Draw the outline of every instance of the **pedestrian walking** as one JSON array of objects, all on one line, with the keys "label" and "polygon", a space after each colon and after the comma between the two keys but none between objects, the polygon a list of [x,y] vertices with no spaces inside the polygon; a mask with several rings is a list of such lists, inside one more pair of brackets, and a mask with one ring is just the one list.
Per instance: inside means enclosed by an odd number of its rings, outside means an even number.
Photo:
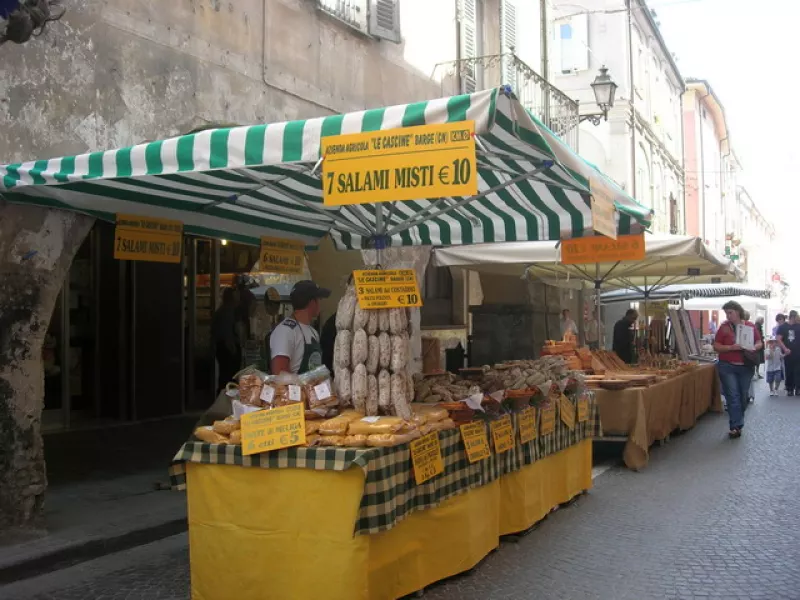
[{"label": "pedestrian walking", "polygon": [[767,342],[767,348],[765,352],[765,362],[766,380],[770,390],[770,396],[777,396],[780,384],[783,379],[783,352],[775,339],[771,337]]},{"label": "pedestrian walking", "polygon": [[786,322],[786,316],[780,313],[775,316],[776,325],[772,328],[772,336],[775,337],[777,336],[777,332],[780,326]]},{"label": "pedestrian walking", "polygon": [[788,396],[796,396],[800,390],[800,322],[798,322],[798,313],[795,309],[789,312],[788,322],[783,323],[777,330],[777,339],[784,356],[785,374],[785,387]]},{"label": "pedestrian walking", "polygon": [[[761,350],[763,344],[755,325],[745,320],[745,311],[739,303],[731,301],[723,305],[727,320],[719,328],[714,340],[714,348],[719,358],[717,366],[723,393],[727,402],[729,421],[729,437],[733,439],[740,437],[744,424],[744,416],[749,389],[753,376],[755,365],[758,359],[755,351]],[[745,350],[737,342],[737,326],[751,327],[754,342],[753,351]]]},{"label": "pedestrian walking", "polygon": [[[759,363],[756,367],[756,375],[757,379],[764,379],[760,372],[761,366],[765,361],[765,352],[763,348],[759,353]],[[764,333],[764,318],[760,316],[756,319],[755,324],[756,328],[758,331],[762,340],[766,339],[765,338]]]}]

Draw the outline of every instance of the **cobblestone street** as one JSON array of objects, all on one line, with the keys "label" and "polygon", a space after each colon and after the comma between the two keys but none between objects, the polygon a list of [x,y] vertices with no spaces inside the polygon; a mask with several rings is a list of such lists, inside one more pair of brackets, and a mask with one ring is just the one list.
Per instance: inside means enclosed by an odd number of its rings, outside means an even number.
[{"label": "cobblestone street", "polygon": [[[727,440],[727,418],[717,415],[704,416],[694,430],[673,438],[666,446],[653,448],[649,467],[638,474],[615,465],[596,479],[593,491],[568,508],[558,511],[518,543],[505,543],[470,573],[429,588],[424,596],[429,600],[461,600],[495,598],[598,599],[609,600],[655,598],[800,598],[800,480],[796,471],[800,452],[800,399],[783,397],[769,398],[762,383],[758,402],[748,411],[746,432],[739,441]],[[186,540],[183,535],[0,589],[3,599],[68,600],[135,600],[186,599],[190,595]]]}]

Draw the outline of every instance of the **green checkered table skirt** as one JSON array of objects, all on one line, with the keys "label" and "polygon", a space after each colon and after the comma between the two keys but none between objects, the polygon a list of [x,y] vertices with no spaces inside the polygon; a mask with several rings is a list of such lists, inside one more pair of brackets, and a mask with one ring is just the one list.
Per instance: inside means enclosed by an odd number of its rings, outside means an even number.
[{"label": "green checkered table skirt", "polygon": [[[170,471],[172,489],[183,490],[186,485],[185,462],[267,468],[299,468],[342,471],[355,467],[363,469],[365,476],[364,488],[354,530],[356,534],[370,534],[388,530],[415,511],[431,508],[454,496],[495,480],[504,474],[510,473],[586,439],[601,435],[599,413],[594,398],[590,396],[588,420],[571,431],[558,419],[554,433],[523,444],[519,443],[517,415],[512,414],[516,443],[514,448],[499,455],[493,452],[488,459],[472,464],[467,460],[459,430],[441,431],[439,436],[445,472],[420,485],[414,482],[409,444],[388,448],[367,448],[297,447],[244,457],[239,445],[220,445],[194,441],[187,441],[175,456]],[[491,442],[487,426],[487,436]]]}]

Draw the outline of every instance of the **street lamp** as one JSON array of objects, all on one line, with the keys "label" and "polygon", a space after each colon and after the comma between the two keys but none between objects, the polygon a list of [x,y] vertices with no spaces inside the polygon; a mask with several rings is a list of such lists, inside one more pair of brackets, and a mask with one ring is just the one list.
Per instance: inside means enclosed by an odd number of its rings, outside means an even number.
[{"label": "street lamp", "polygon": [[580,115],[580,122],[587,120],[596,126],[600,124],[601,120],[607,120],[609,110],[613,108],[616,90],[618,86],[608,74],[608,70],[605,66],[601,66],[599,74],[591,84],[595,97],[596,103],[602,112]]}]

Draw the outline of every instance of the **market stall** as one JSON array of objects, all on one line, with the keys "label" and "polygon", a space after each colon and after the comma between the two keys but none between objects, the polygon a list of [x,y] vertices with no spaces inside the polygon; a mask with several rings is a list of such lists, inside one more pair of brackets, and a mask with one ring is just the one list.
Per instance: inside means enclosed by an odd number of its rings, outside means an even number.
[{"label": "market stall", "polygon": [[[439,389],[411,404],[428,379],[412,378],[408,358],[410,333],[408,307],[420,306],[413,274],[376,270],[360,272],[357,309],[337,311],[336,378],[316,380],[314,371],[284,381],[255,371],[240,374],[229,410],[198,430],[176,456],[175,484],[187,488],[193,596],[200,598],[291,598],[323,594],[330,598],[395,598],[472,567],[498,543],[498,536],[530,527],[554,507],[591,487],[591,440],[602,431],[593,394],[559,362],[505,365],[484,369],[478,380],[439,382]],[[341,249],[374,249],[379,253],[389,246],[442,245],[571,238],[592,234],[598,224],[592,203],[601,196],[609,203],[614,234],[640,233],[650,224],[651,212],[628,198],[598,172],[586,166],[522,107],[508,88],[297,122],[219,129],[107,152],[0,166],[0,189],[5,200],[77,211],[117,223],[119,231],[136,230],[121,245],[120,259],[130,259],[143,250],[180,263],[180,235],[187,233],[262,245],[262,267],[297,268],[325,234]],[[350,302],[356,292],[349,288],[342,301]],[[170,238],[166,244],[152,239],[155,234]],[[545,366],[554,375],[542,379]]]}]

